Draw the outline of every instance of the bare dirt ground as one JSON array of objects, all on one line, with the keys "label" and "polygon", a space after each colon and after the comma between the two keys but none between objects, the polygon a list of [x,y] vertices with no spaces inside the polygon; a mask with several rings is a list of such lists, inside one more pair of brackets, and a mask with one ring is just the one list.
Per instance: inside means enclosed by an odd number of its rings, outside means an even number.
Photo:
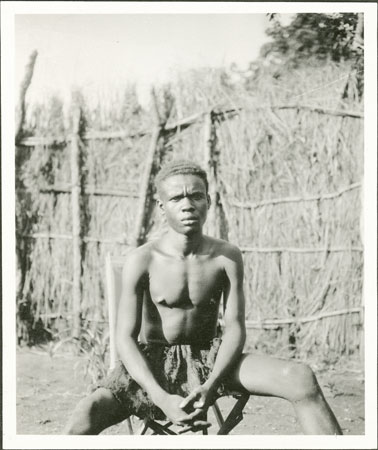
[{"label": "bare dirt ground", "polygon": [[[61,434],[64,426],[75,405],[87,393],[87,384],[83,377],[83,372],[80,368],[82,359],[65,354],[51,356],[40,349],[20,349],[17,353],[17,434],[34,434],[47,435]],[[319,382],[327,399],[340,423],[345,435],[364,435],[364,380],[360,362],[348,360],[326,369],[314,366]],[[242,435],[300,435],[301,431],[291,406],[286,400],[253,396],[244,410],[244,420],[230,433]],[[127,434],[126,424],[122,423],[106,430],[103,434],[114,435]],[[230,410],[233,399],[225,398],[220,400],[221,411]],[[215,425],[215,418],[209,412],[209,418]],[[210,435],[216,429],[212,427],[209,431]]]}]

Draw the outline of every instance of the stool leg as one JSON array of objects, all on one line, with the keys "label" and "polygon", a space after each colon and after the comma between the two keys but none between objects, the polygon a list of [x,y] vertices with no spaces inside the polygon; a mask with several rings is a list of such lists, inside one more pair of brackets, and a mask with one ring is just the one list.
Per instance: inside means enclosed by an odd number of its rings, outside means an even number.
[{"label": "stool leg", "polygon": [[213,411],[217,421],[219,427],[220,427],[224,424],[224,420],[222,414],[218,405],[217,402],[214,402],[213,406],[212,404]]},{"label": "stool leg", "polygon": [[243,410],[245,405],[248,401],[250,395],[242,395],[238,400],[229,414],[224,423],[220,428],[217,435],[227,435],[243,418]]},{"label": "stool leg", "polygon": [[127,427],[129,435],[133,435],[134,434],[132,424],[130,417],[126,419]]},{"label": "stool leg", "polygon": [[142,424],[139,430],[138,434],[141,435],[145,435],[148,429],[148,419],[144,419]]},{"label": "stool leg", "polygon": [[158,423],[158,422],[149,419],[148,421],[147,419],[147,424],[148,428],[152,429],[154,433],[154,434],[165,435],[167,434],[172,435],[176,435],[178,434],[169,429],[169,427],[167,425],[171,425],[171,423],[169,423],[166,425],[165,426]]}]

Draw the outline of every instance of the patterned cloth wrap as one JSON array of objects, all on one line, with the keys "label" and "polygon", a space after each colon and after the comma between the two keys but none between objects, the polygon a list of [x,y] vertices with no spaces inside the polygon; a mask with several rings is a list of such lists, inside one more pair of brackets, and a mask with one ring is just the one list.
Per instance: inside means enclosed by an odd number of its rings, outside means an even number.
[{"label": "patterned cloth wrap", "polygon": [[[146,359],[155,378],[162,388],[171,394],[175,394],[185,397],[196,387],[203,384],[211,373],[221,342],[221,338],[215,338],[206,345],[197,346],[193,345],[168,345],[154,343],[144,344],[139,344],[141,350]],[[125,413],[137,416],[142,419],[147,418],[158,420],[165,420],[167,416],[151,400],[148,395],[130,375],[125,368],[121,361],[117,361],[116,366],[100,386],[109,389],[125,410]],[[221,384],[216,394],[215,399],[227,394],[225,386]]]}]

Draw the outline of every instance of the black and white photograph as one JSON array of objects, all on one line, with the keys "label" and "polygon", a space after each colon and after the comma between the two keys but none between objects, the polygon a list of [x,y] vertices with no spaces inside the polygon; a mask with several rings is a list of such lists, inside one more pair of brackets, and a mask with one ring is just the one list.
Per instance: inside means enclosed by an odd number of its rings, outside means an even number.
[{"label": "black and white photograph", "polygon": [[377,444],[376,340],[377,270],[376,100],[377,8],[376,3],[285,3],[107,2],[8,2],[2,4],[2,127],[3,432],[4,448],[347,448],[374,448]]}]

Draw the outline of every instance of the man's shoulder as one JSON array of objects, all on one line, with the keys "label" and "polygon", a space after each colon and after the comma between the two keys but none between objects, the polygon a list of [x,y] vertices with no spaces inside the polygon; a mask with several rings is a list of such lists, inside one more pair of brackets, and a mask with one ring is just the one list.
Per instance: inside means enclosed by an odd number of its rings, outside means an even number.
[{"label": "man's shoulder", "polygon": [[241,250],[235,245],[225,240],[206,236],[206,238],[210,244],[216,254],[218,254],[222,255],[226,257],[237,257],[241,256]]},{"label": "man's shoulder", "polygon": [[214,256],[219,257],[223,268],[228,276],[230,280],[235,280],[240,279],[242,282],[244,269],[243,268],[243,259],[241,250],[235,245],[229,242],[220,239],[210,238],[215,250],[213,252]]},{"label": "man's shoulder", "polygon": [[150,261],[154,245],[154,242],[149,242],[133,249],[128,252],[125,258],[124,266],[130,267],[130,265],[135,266],[142,268],[147,268]]}]

